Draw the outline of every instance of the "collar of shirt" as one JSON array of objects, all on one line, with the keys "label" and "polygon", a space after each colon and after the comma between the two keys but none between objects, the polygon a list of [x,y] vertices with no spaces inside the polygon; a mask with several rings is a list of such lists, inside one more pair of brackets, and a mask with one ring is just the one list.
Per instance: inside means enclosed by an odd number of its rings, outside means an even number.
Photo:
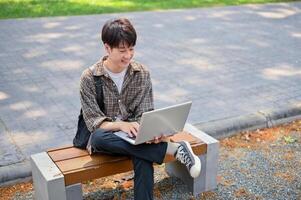
[{"label": "collar of shirt", "polygon": [[[105,75],[105,76],[107,75],[108,77],[108,74],[104,68],[104,65],[103,64],[105,60],[106,60],[108,56],[104,56],[103,58],[98,61],[94,67],[94,69],[92,71],[94,76],[100,76]],[[141,70],[138,65],[134,62],[131,62],[128,67],[129,74],[131,75],[136,71],[141,71]],[[126,74],[128,74],[127,72]]]}]

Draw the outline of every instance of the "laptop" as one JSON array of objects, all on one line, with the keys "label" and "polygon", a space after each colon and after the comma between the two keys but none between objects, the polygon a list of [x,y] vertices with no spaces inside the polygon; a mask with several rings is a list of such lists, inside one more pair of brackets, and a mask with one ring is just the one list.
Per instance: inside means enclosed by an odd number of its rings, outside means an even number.
[{"label": "laptop", "polygon": [[127,133],[122,131],[114,132],[114,134],[128,142],[134,145],[141,144],[154,139],[154,137],[159,137],[162,135],[168,136],[173,135],[178,132],[182,131],[186,122],[192,103],[191,101],[188,102],[171,106],[143,113],[141,119],[139,129],[136,137],[130,137]]}]

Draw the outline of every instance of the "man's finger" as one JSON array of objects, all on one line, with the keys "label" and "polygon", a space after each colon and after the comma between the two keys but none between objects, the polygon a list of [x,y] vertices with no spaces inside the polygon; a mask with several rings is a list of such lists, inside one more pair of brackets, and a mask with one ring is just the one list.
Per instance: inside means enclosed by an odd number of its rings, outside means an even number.
[{"label": "man's finger", "polygon": [[128,137],[133,137],[134,136],[131,132],[130,130],[126,133],[130,136]]},{"label": "man's finger", "polygon": [[157,144],[158,143],[160,142],[158,137],[155,137],[153,141],[153,143]]},{"label": "man's finger", "polygon": [[154,143],[154,140],[151,140],[146,143],[150,144]]},{"label": "man's finger", "polygon": [[139,128],[139,124],[137,122],[133,122],[132,124],[133,126],[136,130],[138,133]]},{"label": "man's finger", "polygon": [[137,132],[135,128],[133,127],[130,128],[131,133],[135,136],[137,136]]},{"label": "man's finger", "polygon": [[139,129],[139,127],[135,126],[134,126],[132,127],[134,128],[137,133]]},{"label": "man's finger", "polygon": [[161,141],[160,140],[156,140],[155,143],[156,144],[160,143]]}]

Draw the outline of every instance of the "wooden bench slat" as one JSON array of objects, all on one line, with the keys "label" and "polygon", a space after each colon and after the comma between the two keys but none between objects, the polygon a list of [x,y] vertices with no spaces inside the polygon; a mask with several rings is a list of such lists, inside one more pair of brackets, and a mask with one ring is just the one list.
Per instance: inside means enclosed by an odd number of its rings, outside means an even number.
[{"label": "wooden bench slat", "polygon": [[62,161],[63,160],[72,159],[77,157],[81,157],[84,156],[89,155],[87,151],[82,149],[80,149],[72,146],[67,148],[61,149],[56,150],[58,151],[48,151],[49,156],[51,157],[54,162]]},{"label": "wooden bench slat", "polygon": [[47,152],[58,151],[58,150],[62,150],[73,147],[73,145],[66,145],[56,148],[51,148],[47,150]]},{"label": "wooden bench slat", "polygon": [[94,167],[93,169],[93,167],[82,169],[71,171],[67,173],[64,174],[65,184],[66,186],[69,185],[82,182],[93,179],[113,175],[120,173],[127,172],[133,169],[132,162],[130,159],[125,159],[127,160],[122,160],[118,162],[113,164],[111,163],[106,163],[102,165],[101,164],[101,169]]},{"label": "wooden bench slat", "polygon": [[193,144],[191,145],[193,152],[197,155],[202,155],[207,153],[207,144],[203,143],[199,143],[201,144]]},{"label": "wooden bench slat", "polygon": [[180,132],[170,137],[170,140],[173,142],[187,141],[188,142],[192,145],[194,144],[203,143],[203,141],[202,141],[198,138],[194,137],[194,136],[187,132]]},{"label": "wooden bench slat", "polygon": [[100,155],[102,156],[92,155],[93,156],[88,155],[71,159],[59,161],[55,163],[63,173],[63,174],[66,172],[83,168],[89,168],[95,166],[101,166],[105,163],[113,163],[118,162],[122,160],[129,160],[129,158],[125,156],[111,156],[103,154]]}]

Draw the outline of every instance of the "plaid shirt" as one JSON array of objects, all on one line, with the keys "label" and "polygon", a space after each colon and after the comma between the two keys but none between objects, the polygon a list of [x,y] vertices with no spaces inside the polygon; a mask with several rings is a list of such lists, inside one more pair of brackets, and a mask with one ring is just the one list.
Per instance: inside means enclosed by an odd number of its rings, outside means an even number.
[{"label": "plaid shirt", "polygon": [[[130,63],[126,72],[123,83],[121,93],[119,94],[117,87],[112,80],[109,75],[104,69],[103,62],[107,57],[103,57],[102,59],[83,72],[80,81],[80,97],[84,120],[90,132],[94,132],[100,126],[103,121],[116,121],[117,116],[121,116],[123,121],[139,121],[143,112],[149,111],[154,109],[153,100],[152,85],[149,71],[142,65],[134,61]],[[100,76],[103,84],[104,108],[104,112],[101,111],[96,100],[96,90],[93,76]]]}]

